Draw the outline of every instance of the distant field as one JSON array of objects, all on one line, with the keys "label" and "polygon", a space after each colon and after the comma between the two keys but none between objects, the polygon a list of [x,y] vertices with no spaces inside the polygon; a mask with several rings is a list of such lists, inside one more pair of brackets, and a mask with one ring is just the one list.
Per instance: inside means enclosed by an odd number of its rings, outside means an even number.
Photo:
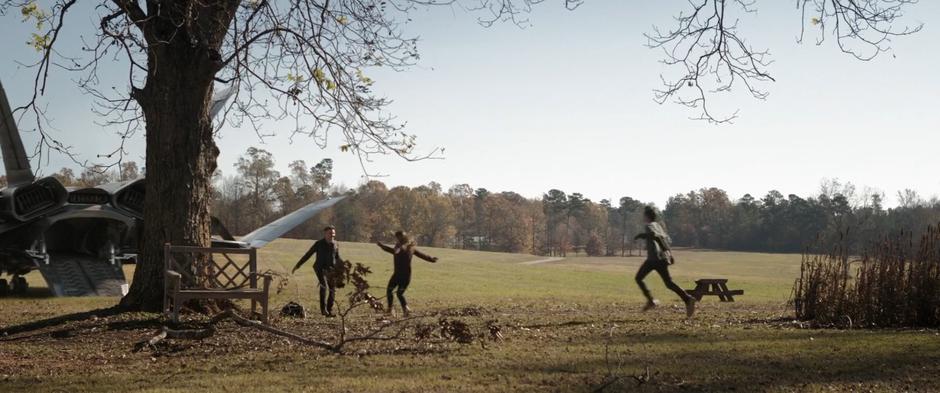
[{"label": "distant field", "polygon": [[[0,338],[0,391],[252,391],[413,392],[593,391],[610,382],[605,391],[899,391],[940,391],[940,340],[937,331],[816,330],[799,328],[786,304],[799,269],[800,256],[680,249],[672,273],[680,285],[691,289],[696,278],[727,277],[731,288],[746,290],[734,303],[719,303],[715,297],[706,297],[696,318],[686,321],[676,297],[664,288],[655,272],[647,280],[663,306],[641,314],[642,297],[632,279],[642,257],[574,257],[538,264],[523,264],[546,258],[538,256],[426,248],[425,252],[441,258],[437,265],[415,260],[414,278],[407,294],[417,313],[470,308],[474,313],[459,318],[478,328],[491,319],[501,327],[506,341],[485,344],[419,343],[409,339],[392,345],[352,347],[352,355],[336,355],[228,324],[212,338],[196,342],[181,342],[175,351],[152,357],[149,352],[131,353],[134,342],[150,335],[161,323],[149,314],[128,314],[91,321],[74,322]],[[28,277],[34,288],[28,298],[0,298],[0,327],[112,305],[116,298],[47,298],[38,273]],[[371,266],[374,272],[370,280],[377,296],[383,296],[392,258],[371,244],[342,243],[342,257]],[[261,249],[263,267],[285,275],[312,242],[281,239]],[[316,309],[315,280],[308,264],[271,301],[276,308],[291,300],[299,300],[310,309]],[[276,326],[311,337],[333,337],[337,322],[316,316],[303,320],[278,319]],[[361,326],[371,324],[376,317],[363,310],[353,321]],[[652,379],[639,385],[634,376],[644,375],[648,366]]]}]

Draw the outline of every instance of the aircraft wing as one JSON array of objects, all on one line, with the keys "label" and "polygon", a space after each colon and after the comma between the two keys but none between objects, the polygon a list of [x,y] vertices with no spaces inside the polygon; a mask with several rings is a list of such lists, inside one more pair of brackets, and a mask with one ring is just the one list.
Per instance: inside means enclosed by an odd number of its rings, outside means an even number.
[{"label": "aircraft wing", "polygon": [[276,239],[302,223],[308,220],[321,211],[334,205],[347,196],[337,196],[309,204],[244,236],[239,241],[245,243],[252,248],[259,248]]},{"label": "aircraft wing", "polygon": [[225,105],[229,98],[233,96],[236,91],[234,86],[230,86],[228,87],[214,92],[211,101],[209,111],[210,118],[214,119],[215,117],[221,110]]},{"label": "aircraft wing", "polygon": [[13,117],[12,112],[5,91],[0,82],[0,149],[6,171],[7,180],[9,185],[14,185],[27,183],[31,183],[36,179],[30,167],[29,159],[27,155]]}]

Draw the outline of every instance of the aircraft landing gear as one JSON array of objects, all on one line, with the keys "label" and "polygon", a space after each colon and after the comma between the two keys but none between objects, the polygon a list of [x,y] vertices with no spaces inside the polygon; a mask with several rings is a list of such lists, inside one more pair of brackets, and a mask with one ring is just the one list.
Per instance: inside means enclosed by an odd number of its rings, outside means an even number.
[{"label": "aircraft landing gear", "polygon": [[25,278],[21,276],[14,276],[12,280],[12,293],[18,295],[25,295],[27,291],[29,286]]},{"label": "aircraft landing gear", "polygon": [[0,297],[6,296],[10,291],[10,287],[6,279],[0,279]]}]

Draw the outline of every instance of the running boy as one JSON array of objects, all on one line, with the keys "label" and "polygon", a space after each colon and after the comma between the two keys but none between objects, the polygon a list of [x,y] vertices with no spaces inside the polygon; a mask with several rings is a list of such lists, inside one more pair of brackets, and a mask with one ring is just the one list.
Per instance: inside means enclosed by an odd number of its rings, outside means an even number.
[{"label": "running boy", "polygon": [[647,300],[643,312],[655,308],[658,302],[652,296],[643,279],[654,269],[661,277],[667,287],[678,295],[685,302],[687,317],[694,315],[696,299],[682,289],[672,281],[668,268],[674,261],[669,244],[669,236],[657,221],[657,211],[651,206],[646,206],[644,210],[645,233],[638,234],[635,239],[646,239],[647,257],[634,278]]}]

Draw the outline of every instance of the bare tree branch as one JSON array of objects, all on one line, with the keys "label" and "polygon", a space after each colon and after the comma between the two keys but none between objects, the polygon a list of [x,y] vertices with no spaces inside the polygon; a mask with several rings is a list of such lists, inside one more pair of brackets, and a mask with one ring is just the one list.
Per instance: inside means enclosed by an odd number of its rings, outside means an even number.
[{"label": "bare tree branch", "polygon": [[[708,105],[709,99],[719,93],[732,93],[736,84],[754,98],[764,101],[769,93],[761,87],[764,83],[777,81],[768,71],[771,63],[769,51],[756,49],[749,45],[740,34],[738,17],[756,12],[756,0],[688,0],[688,8],[675,17],[675,26],[667,31],[654,26],[651,33],[646,35],[649,47],[662,50],[664,55],[663,64],[676,71],[674,76],[661,76],[663,87],[654,91],[654,99],[661,104],[669,100],[700,111],[695,118],[713,123],[725,123],[733,121],[737,116],[737,111],[730,114],[718,114]],[[889,50],[890,38],[916,33],[922,29],[922,24],[898,28],[894,26],[904,16],[903,12],[919,0],[797,0],[797,8],[801,10],[801,29],[798,41],[802,42],[808,23],[819,28],[818,46],[823,43],[828,30],[835,37],[840,50],[860,60],[867,61]]]},{"label": "bare tree branch", "polygon": [[[754,0],[689,0],[691,11],[680,13],[675,19],[677,27],[665,31],[653,26],[653,33],[646,35],[649,48],[661,49],[664,55],[663,64],[680,70],[675,78],[662,77],[663,87],[654,91],[656,101],[661,104],[670,100],[691,108],[698,108],[701,112],[696,118],[715,123],[726,123],[736,118],[737,114],[725,115],[716,115],[707,104],[707,97],[711,94],[731,91],[737,85],[742,85],[752,97],[763,100],[769,94],[760,88],[757,84],[776,80],[766,70],[770,63],[768,50],[755,50],[739,36],[737,18],[732,16],[733,12],[754,13]],[[735,9],[728,10],[729,2]]]},{"label": "bare tree branch", "polygon": [[818,29],[817,45],[823,44],[829,27],[829,33],[834,36],[841,51],[863,61],[873,60],[879,53],[890,51],[890,42],[893,37],[909,35],[920,31],[923,26],[922,22],[912,26],[895,27],[895,23],[904,16],[904,11],[920,0],[799,0],[796,5],[802,12],[800,35],[798,41],[802,43],[808,23]]}]

